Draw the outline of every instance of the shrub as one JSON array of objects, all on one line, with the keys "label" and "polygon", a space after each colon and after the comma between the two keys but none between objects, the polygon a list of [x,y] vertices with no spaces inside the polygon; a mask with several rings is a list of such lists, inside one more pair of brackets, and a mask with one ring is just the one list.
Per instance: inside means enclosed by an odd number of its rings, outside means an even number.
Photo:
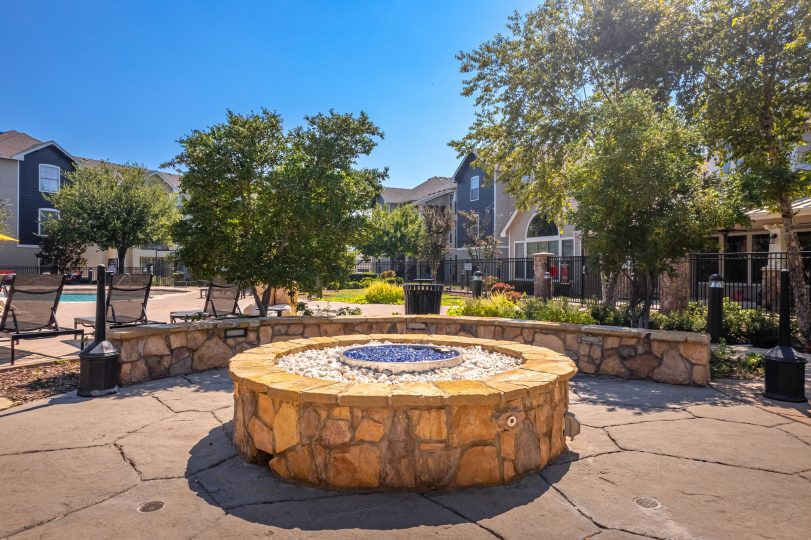
[{"label": "shrub", "polygon": [[467,298],[462,306],[451,308],[448,313],[451,315],[457,315],[483,317],[494,317],[517,318],[520,316],[521,312],[518,306],[503,294],[493,294],[488,297],[472,298]]},{"label": "shrub", "polygon": [[359,272],[357,273],[353,273],[348,276],[349,281],[360,281],[366,278],[377,279],[377,274],[369,272]]},{"label": "shrub", "polygon": [[382,280],[386,283],[397,285],[402,285],[403,283],[403,279],[399,277],[387,277]]},{"label": "shrub", "polygon": [[397,273],[393,270],[387,270],[380,273],[379,277],[384,279],[389,278],[395,278]]},{"label": "shrub", "polygon": [[382,280],[378,280],[370,283],[364,290],[363,297],[366,303],[385,304],[400,304],[404,303],[404,292],[402,287],[394,284],[388,283]]},{"label": "shrub", "polygon": [[515,290],[515,287],[507,283],[501,282],[495,282],[490,288],[490,294],[502,294],[506,296],[509,300],[513,302],[517,302],[521,299],[523,295]]},{"label": "shrub", "polygon": [[360,285],[364,288],[369,286],[374,283],[376,283],[382,281],[380,280],[375,276],[376,277],[366,277],[362,279],[359,281]]},{"label": "shrub", "polygon": [[681,311],[674,311],[667,315],[656,312],[651,313],[650,323],[650,329],[655,329],[675,331],[698,332],[706,332],[706,306],[701,302],[691,302],[687,310]]},{"label": "shrub", "polygon": [[611,308],[601,305],[595,305],[591,307],[590,314],[597,324],[611,326],[630,326],[630,317],[623,311],[615,308]]},{"label": "shrub", "polygon": [[498,277],[490,275],[483,277],[483,290],[487,292],[492,292],[492,286],[499,282]]},{"label": "shrub", "polygon": [[522,318],[526,319],[555,322],[561,322],[583,324],[594,324],[596,321],[587,310],[571,305],[565,300],[551,300],[547,301],[536,297],[525,298],[521,305]]}]

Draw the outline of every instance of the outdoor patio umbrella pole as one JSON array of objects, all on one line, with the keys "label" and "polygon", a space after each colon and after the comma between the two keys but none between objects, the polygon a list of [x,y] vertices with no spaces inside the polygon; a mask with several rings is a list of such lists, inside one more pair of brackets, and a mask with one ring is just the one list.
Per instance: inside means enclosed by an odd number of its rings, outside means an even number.
[{"label": "outdoor patio umbrella pole", "polygon": [[79,353],[80,363],[80,378],[78,395],[85,397],[95,397],[118,393],[119,362],[120,350],[106,339],[106,317],[105,280],[101,277],[105,275],[104,265],[98,265],[97,270],[97,290],[95,324],[95,333],[93,341]]}]

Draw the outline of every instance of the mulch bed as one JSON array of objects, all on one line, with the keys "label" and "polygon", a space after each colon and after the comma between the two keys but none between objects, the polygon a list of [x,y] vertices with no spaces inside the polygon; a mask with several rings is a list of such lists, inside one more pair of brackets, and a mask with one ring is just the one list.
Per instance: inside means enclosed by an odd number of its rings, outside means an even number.
[{"label": "mulch bed", "polygon": [[69,392],[77,389],[79,382],[79,362],[75,360],[62,360],[50,365],[27,368],[21,368],[0,372],[0,396],[11,400],[16,405]]}]

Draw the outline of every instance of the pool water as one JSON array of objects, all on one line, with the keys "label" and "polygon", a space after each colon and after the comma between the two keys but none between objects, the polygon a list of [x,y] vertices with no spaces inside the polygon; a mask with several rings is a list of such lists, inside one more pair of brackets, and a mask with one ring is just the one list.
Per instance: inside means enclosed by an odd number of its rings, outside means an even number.
[{"label": "pool water", "polygon": [[67,302],[71,303],[76,302],[92,302],[96,300],[96,294],[90,293],[63,293],[61,297],[60,302]]}]

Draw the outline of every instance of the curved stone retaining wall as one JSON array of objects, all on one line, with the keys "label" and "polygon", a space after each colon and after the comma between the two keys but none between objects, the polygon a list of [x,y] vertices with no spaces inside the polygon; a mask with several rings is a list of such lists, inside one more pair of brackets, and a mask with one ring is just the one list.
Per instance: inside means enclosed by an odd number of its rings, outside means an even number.
[{"label": "curved stone retaining wall", "polygon": [[[234,356],[229,367],[235,390],[234,442],[242,457],[250,462],[267,464],[279,477],[315,486],[342,489],[437,489],[504,484],[543,467],[564,450],[564,416],[568,403],[568,380],[577,372],[571,359],[545,348],[496,340],[440,335],[370,335],[356,334],[347,336],[303,338],[260,346]],[[279,358],[305,350],[357,344],[384,339],[407,343],[427,343],[458,347],[476,346],[522,359],[519,367],[479,379],[388,384],[340,382],[297,375],[275,365]]]},{"label": "curved stone retaining wall", "polygon": [[225,366],[234,355],[259,345],[305,337],[327,337],[352,334],[438,334],[504,340],[540,346],[565,354],[574,360],[581,372],[670,383],[703,386],[709,382],[710,343],[707,334],[642,330],[600,326],[490,318],[435,316],[392,316],[388,317],[280,317],[235,319],[137,327],[111,330],[107,337],[122,350],[120,383],[124,385],[152,379]]}]

